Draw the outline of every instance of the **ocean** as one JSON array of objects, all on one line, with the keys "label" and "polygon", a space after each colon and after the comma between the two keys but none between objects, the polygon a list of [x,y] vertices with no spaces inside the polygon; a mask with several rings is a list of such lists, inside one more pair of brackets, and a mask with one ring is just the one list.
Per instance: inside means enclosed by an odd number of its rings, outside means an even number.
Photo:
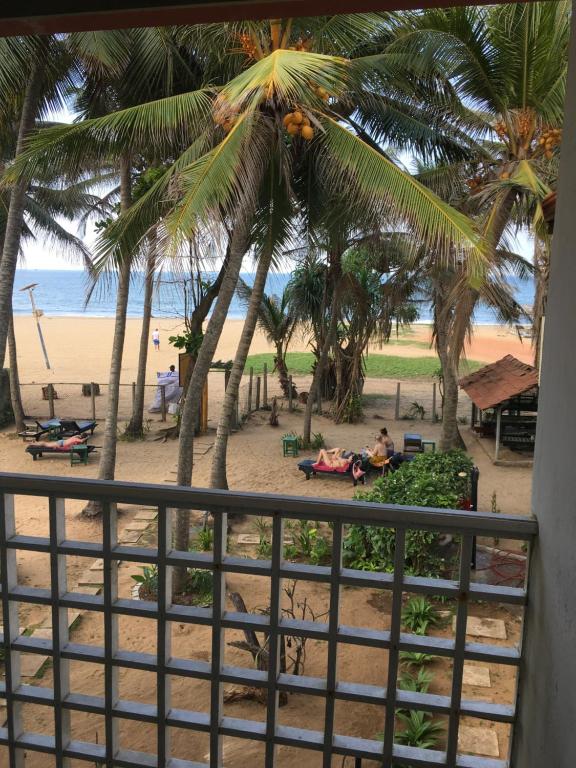
[{"label": "ocean", "polygon": [[[88,284],[85,271],[79,270],[49,270],[17,269],[13,299],[13,310],[16,315],[31,314],[31,307],[28,292],[19,290],[32,283],[38,284],[34,291],[36,306],[48,316],[114,317],[116,293],[114,282],[106,282],[95,289],[89,303],[85,306]],[[165,272],[154,294],[153,317],[182,317],[184,313],[184,300],[181,282]],[[143,275],[139,273],[133,277],[128,306],[128,317],[141,317],[143,298]],[[513,286],[517,300],[523,307],[531,307],[534,296],[534,284],[533,279],[522,281],[511,275],[509,283]],[[290,277],[288,273],[274,273],[269,276],[266,289],[268,294],[281,294]],[[493,310],[481,304],[474,317],[476,324],[494,324],[498,321]],[[228,316],[234,319],[242,319],[245,315],[245,305],[235,295]],[[424,303],[419,306],[419,322],[425,323],[431,320],[430,307]],[[241,276],[249,284],[253,283],[254,273],[245,273]]]}]

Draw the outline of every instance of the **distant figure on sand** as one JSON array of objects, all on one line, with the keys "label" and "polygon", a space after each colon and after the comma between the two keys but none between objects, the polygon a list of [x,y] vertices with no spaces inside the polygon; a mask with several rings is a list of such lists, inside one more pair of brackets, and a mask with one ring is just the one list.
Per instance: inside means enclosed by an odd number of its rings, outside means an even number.
[{"label": "distant figure on sand", "polygon": [[318,455],[316,463],[318,464],[322,463],[332,468],[347,467],[351,461],[343,456],[345,449],[341,448],[334,448],[329,450],[321,449]]},{"label": "distant figure on sand", "polygon": [[66,450],[74,446],[86,443],[88,439],[88,435],[83,435],[81,436],[73,436],[65,439],[61,439],[53,441],[37,441],[33,443],[34,447],[40,447],[64,450]]},{"label": "distant figure on sand", "polygon": [[152,339],[154,347],[156,351],[159,351],[160,347],[160,337],[159,330],[157,327],[152,333]]}]

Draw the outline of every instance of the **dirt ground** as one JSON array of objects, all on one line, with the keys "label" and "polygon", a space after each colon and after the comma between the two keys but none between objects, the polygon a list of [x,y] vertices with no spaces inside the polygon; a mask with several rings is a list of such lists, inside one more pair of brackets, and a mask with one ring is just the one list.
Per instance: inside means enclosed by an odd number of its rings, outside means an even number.
[{"label": "dirt ground", "polygon": [[[228,476],[231,489],[351,500],[355,490],[348,481],[316,477],[307,482],[296,466],[296,458],[282,458],[281,437],[287,432],[302,432],[303,411],[289,413],[283,407],[278,428],[268,426],[266,411],[256,412],[230,440]],[[417,431],[430,441],[439,439],[440,427],[428,421],[393,421],[395,381],[369,380],[366,386],[368,405],[364,424],[336,426],[328,417],[315,417],[312,430],[322,433],[329,447],[359,448],[372,442],[377,431],[385,424],[399,448],[403,433]],[[471,457],[480,469],[480,509],[489,510],[494,492],[501,512],[516,514],[530,513],[531,468],[494,467],[488,455],[489,447],[462,428]],[[145,442],[118,444],[117,479],[169,483],[175,482],[177,442],[157,442],[157,430],[163,426],[156,416]],[[97,457],[86,466],[70,467],[66,457],[46,457],[33,464],[22,443],[5,431],[0,434],[0,471],[37,472],[52,476],[97,477]],[[354,626],[387,629],[390,621],[390,595],[371,589],[344,588],[341,595],[340,622]],[[338,651],[338,680],[386,686],[387,651],[341,644]],[[373,739],[383,730],[384,710],[378,706],[337,701],[335,712],[336,733]],[[322,730],[324,726],[324,701],[313,696],[291,695],[279,715],[280,724]],[[175,623],[171,628],[172,655],[210,661],[210,628]],[[492,688],[465,686],[464,697],[507,703],[513,700],[517,675],[512,668],[490,664]],[[209,711],[209,682],[175,677],[170,681],[173,708]],[[16,497],[17,533],[40,536],[48,534],[48,512],[45,500]],[[149,619],[119,618],[121,649],[154,652],[156,626]],[[119,670],[120,697],[155,704],[156,680],[152,673],[133,669]],[[209,750],[207,734],[171,728],[171,754],[175,757],[202,762]],[[233,575],[229,577],[226,589],[243,593],[249,610],[267,607],[270,595],[267,578]],[[66,538],[101,542],[102,522],[81,517],[81,502],[66,502]],[[19,583],[29,586],[48,587],[50,574],[47,554],[18,552]],[[73,660],[70,665],[70,691],[102,696],[103,678],[101,666]],[[225,766],[263,766],[263,745],[236,739],[225,739]],[[124,721],[120,725],[120,743],[124,749],[155,752],[155,727]],[[519,642],[521,623],[516,613],[495,605],[471,605],[470,614],[505,620],[507,641],[489,641],[513,646]],[[71,631],[72,642],[100,646],[103,641],[103,621],[99,613],[84,612]],[[104,742],[104,718],[89,714],[72,713],[72,737],[84,741]],[[208,486],[215,422],[211,421],[211,431],[196,442],[194,485]],[[285,768],[314,768],[322,764],[321,754],[282,746],[278,750],[278,766]],[[51,734],[54,723],[50,708],[27,704],[23,708],[23,729]],[[324,678],[328,659],[325,641],[307,641],[305,675]],[[317,615],[328,609],[328,587],[310,582],[298,584],[298,595],[305,596]],[[224,704],[224,715],[264,721],[265,706],[252,700]],[[430,693],[450,694],[451,662],[437,658],[430,667],[434,675]],[[226,630],[225,664],[252,668],[251,656],[227,643],[243,638],[238,631]],[[30,631],[48,620],[47,608],[20,603],[20,625]],[[120,597],[131,597],[134,576],[142,571],[137,563],[123,563],[119,572]],[[68,589],[73,590],[92,559],[67,557]],[[230,545],[241,555],[252,556],[255,550],[235,544],[237,533],[256,533],[253,522],[245,520],[235,525]],[[422,397],[432,386],[425,382],[402,383],[406,399]],[[507,755],[508,725],[480,723],[497,731],[501,760]],[[52,676],[49,663],[31,683],[51,688]],[[45,756],[29,754],[25,766],[44,768],[51,763]],[[120,514],[121,530],[130,524],[138,511],[129,507]],[[153,523],[139,544],[155,545],[155,529]],[[432,634],[451,636],[450,618],[444,627],[432,630]],[[333,766],[351,768],[352,761],[333,760]],[[7,766],[7,755],[0,746],[0,768]],[[98,429],[92,442],[98,444]]]}]

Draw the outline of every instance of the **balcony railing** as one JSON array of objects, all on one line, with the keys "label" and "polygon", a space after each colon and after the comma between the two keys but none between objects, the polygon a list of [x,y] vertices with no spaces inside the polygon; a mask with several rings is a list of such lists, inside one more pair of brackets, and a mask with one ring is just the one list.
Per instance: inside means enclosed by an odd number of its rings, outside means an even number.
[{"label": "balcony railing", "polygon": [[[499,723],[514,723],[516,706],[462,698],[464,661],[472,660],[519,667],[522,648],[471,642],[466,635],[469,602],[524,606],[526,588],[477,582],[470,564],[475,536],[530,542],[538,531],[532,518],[437,509],[398,507],[336,500],[300,498],[127,483],[0,474],[0,555],[5,681],[0,691],[7,708],[7,723],[0,731],[0,754],[8,755],[10,768],[25,766],[29,757],[43,753],[53,755],[57,766],[67,766],[69,758],[105,766],[191,768],[228,766],[222,751],[223,738],[230,737],[261,742],[264,766],[275,767],[278,744],[316,752],[313,765],[336,766],[347,756],[385,766],[457,766],[463,768],[503,768],[509,762],[458,754],[459,719],[463,716]],[[404,574],[406,533],[411,529],[442,531],[460,543],[456,578],[424,578]],[[357,523],[395,529],[394,573],[355,570],[343,566],[342,547],[347,525]],[[402,632],[402,597],[407,593],[442,596],[457,603],[453,637],[423,636]],[[284,561],[283,552],[285,520],[327,521],[332,528],[332,559],[328,567]],[[401,651],[421,652],[451,659],[450,695],[409,692],[398,687]],[[360,587],[391,593],[390,629],[346,626],[339,617],[343,587]],[[272,539],[270,559],[250,559],[227,553],[227,513],[270,518]],[[445,750],[412,748],[395,742],[397,709],[426,711],[446,719]],[[329,614],[319,622],[288,618],[281,609],[282,579],[324,583],[329,589]],[[309,638],[326,642],[327,661],[325,677],[295,676],[281,671],[281,639],[286,636]],[[214,544],[211,553],[175,551],[172,547],[173,517],[177,509],[201,510],[213,514]],[[157,547],[119,545],[116,504],[151,506],[158,509]],[[341,647],[353,644],[361,655],[365,649],[384,649],[388,655],[388,676],[375,685],[340,679],[337,662]],[[212,608],[173,604],[170,597],[172,570],[183,566],[213,571]],[[224,635],[228,629],[256,632],[267,638],[268,670],[260,670],[226,665]],[[241,613],[227,608],[226,579],[235,575],[265,577],[269,585],[269,612]],[[98,499],[104,506],[99,542],[70,540],[66,532],[66,500]],[[153,602],[119,597],[118,564],[129,562],[158,567],[158,600]],[[279,694],[283,692],[316,696],[325,709],[322,730],[280,723]],[[335,732],[335,706],[338,701],[367,703],[380,709],[372,740]],[[172,622],[211,628],[211,661],[175,658],[169,645]],[[266,690],[261,721],[226,717],[223,702],[224,683]],[[120,649],[118,621],[120,617],[141,617],[155,621],[156,647],[153,654]],[[49,522],[46,537],[23,535],[17,531],[14,498],[22,496],[44,497]],[[69,591],[67,573],[74,558],[103,558],[103,591],[100,596]],[[121,699],[117,672],[124,667],[154,673],[154,704]],[[103,618],[103,645],[80,644],[69,639],[68,609],[99,613]],[[186,709],[173,707],[168,680],[179,677],[207,680],[211,694],[202,712],[193,699]],[[102,665],[104,696],[74,693],[70,687],[70,664],[75,661]],[[127,720],[154,727],[157,741],[150,753],[125,750],[119,742],[118,723]],[[174,758],[167,735],[170,729],[187,729],[209,735],[209,754]],[[19,581],[17,558],[24,551],[40,553],[49,560],[49,587],[33,587]],[[48,655],[52,661],[53,687],[23,684],[20,672],[21,653]],[[51,637],[36,638],[20,631],[19,612],[19,603],[46,606],[51,613]],[[70,724],[74,712],[92,713],[104,719],[105,743],[74,740]],[[38,733],[25,729],[21,709],[28,704],[40,704],[53,710],[53,732]]]}]

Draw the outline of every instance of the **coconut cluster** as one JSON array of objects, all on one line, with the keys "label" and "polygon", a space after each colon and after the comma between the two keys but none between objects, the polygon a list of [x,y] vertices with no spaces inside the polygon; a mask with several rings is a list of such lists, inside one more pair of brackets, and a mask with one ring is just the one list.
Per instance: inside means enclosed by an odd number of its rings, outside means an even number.
[{"label": "coconut cluster", "polygon": [[558,128],[548,128],[543,130],[538,141],[539,145],[544,149],[545,155],[548,159],[552,159],[554,148],[560,144],[562,137],[562,129]]},{"label": "coconut cluster", "polygon": [[314,130],[310,123],[310,121],[300,110],[296,109],[285,116],[283,120],[284,127],[285,127],[288,134],[292,136],[300,135],[304,140],[309,141],[313,139],[314,135]]},{"label": "coconut cluster", "polygon": [[257,48],[253,38],[250,34],[244,33],[239,35],[239,38],[242,50],[249,58],[256,58]]}]

